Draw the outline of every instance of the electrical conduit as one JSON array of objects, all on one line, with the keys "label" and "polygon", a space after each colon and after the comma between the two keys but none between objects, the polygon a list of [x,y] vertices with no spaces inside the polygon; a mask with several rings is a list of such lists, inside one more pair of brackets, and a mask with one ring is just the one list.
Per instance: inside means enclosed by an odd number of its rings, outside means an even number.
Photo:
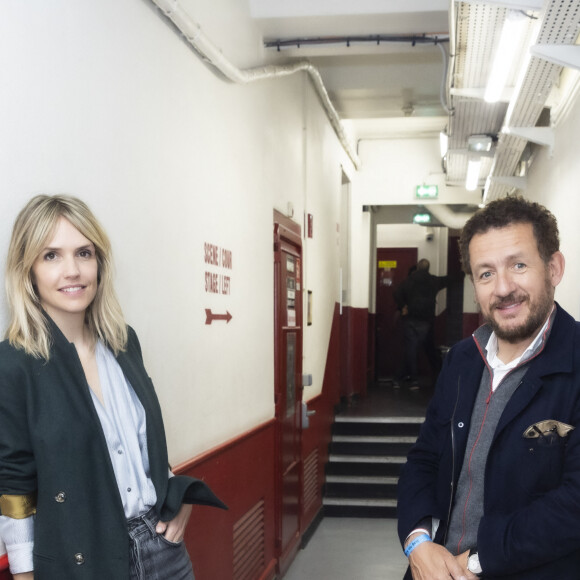
[{"label": "electrical conduit", "polygon": [[232,64],[203,32],[201,28],[181,5],[179,0],[152,0],[155,5],[169,18],[197,52],[231,81],[238,84],[245,84],[256,81],[287,76],[303,71],[308,73],[325,109],[328,118],[342,146],[356,169],[360,169],[360,160],[345,132],[339,116],[330,99],[320,74],[316,67],[307,61],[300,61],[293,64],[280,66],[270,65],[242,70]]}]

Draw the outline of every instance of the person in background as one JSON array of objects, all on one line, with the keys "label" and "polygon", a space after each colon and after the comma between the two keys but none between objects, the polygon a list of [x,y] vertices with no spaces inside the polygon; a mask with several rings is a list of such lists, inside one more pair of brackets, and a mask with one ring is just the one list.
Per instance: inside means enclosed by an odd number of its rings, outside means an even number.
[{"label": "person in background", "polygon": [[39,195],[30,200],[17,217],[10,242],[6,270],[6,287],[11,319],[5,340],[0,345],[0,535],[6,544],[11,570],[16,580],[74,580],[193,579],[192,565],[182,540],[193,503],[226,507],[202,481],[170,473],[161,411],[153,386],[144,366],[139,342],[133,329],[126,325],[113,288],[111,247],[108,238],[88,207],[76,197]]},{"label": "person in background", "polygon": [[563,277],[565,264],[560,248],[557,221],[545,207],[514,196],[493,201],[473,215],[463,228],[460,239],[462,266],[473,282],[476,297],[486,322],[474,335],[456,344],[447,355],[417,441],[408,456],[400,477],[398,491],[398,533],[410,566],[405,579],[447,578],[473,580],[479,577],[503,580],[578,580],[580,567],[580,527],[577,520],[580,501],[580,381],[580,325],[554,301],[555,290]]},{"label": "person in background", "polygon": [[409,388],[416,391],[419,387],[419,356],[420,350],[424,350],[435,378],[441,369],[441,357],[435,345],[434,330],[436,299],[438,292],[448,285],[448,276],[437,277],[429,273],[430,263],[427,259],[420,259],[416,267],[394,292],[394,296],[398,309],[402,315],[405,349],[405,354],[402,367],[393,384],[397,389],[404,377],[408,377],[411,383]]}]

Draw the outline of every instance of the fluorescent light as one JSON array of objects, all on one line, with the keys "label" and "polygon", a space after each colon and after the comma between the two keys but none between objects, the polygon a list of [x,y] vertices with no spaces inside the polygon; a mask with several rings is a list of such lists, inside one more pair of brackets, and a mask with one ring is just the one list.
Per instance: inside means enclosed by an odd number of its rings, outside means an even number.
[{"label": "fluorescent light", "polygon": [[447,154],[448,148],[448,137],[447,133],[443,132],[440,132],[440,152],[442,159]]},{"label": "fluorescent light", "polygon": [[489,76],[484,98],[486,102],[497,102],[500,98],[506,83],[508,75],[512,68],[516,56],[521,47],[523,37],[527,24],[527,16],[517,11],[510,10],[507,14],[502,31],[499,43],[497,45],[492,68]]},{"label": "fluorescent light", "polygon": [[477,189],[479,181],[479,176],[481,165],[481,159],[470,159],[468,163],[467,173],[465,187],[468,191],[473,191]]}]

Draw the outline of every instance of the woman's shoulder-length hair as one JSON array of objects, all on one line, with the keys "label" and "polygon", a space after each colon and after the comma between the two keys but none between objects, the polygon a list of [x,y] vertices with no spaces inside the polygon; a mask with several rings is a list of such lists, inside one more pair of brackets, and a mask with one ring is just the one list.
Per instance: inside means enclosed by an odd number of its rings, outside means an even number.
[{"label": "woman's shoulder-length hair", "polygon": [[98,282],[96,295],[85,314],[85,322],[95,338],[100,339],[117,354],[125,349],[127,341],[127,330],[122,311],[114,290],[112,276],[113,267],[110,240],[87,205],[77,198],[66,195],[39,195],[32,198],[20,212],[14,224],[7,257],[5,284],[10,314],[10,320],[6,336],[10,344],[38,358],[50,359],[51,336],[47,319],[34,286],[32,276],[32,267],[52,235],[60,218],[64,217],[95,246],[98,269]]}]

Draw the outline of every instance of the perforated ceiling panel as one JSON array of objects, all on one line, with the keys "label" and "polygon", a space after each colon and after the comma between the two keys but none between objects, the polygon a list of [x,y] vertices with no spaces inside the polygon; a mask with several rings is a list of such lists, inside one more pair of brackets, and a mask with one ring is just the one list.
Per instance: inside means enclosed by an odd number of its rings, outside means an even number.
[{"label": "perforated ceiling panel", "polygon": [[[533,127],[537,124],[551,90],[561,74],[562,67],[536,57],[531,57],[521,84],[521,88],[505,123],[512,127]],[[536,44],[573,44],[576,40],[580,23],[580,2],[574,1],[557,0],[549,2],[544,13],[541,17],[541,24],[537,37]],[[491,185],[488,192],[488,200],[500,197],[510,192],[510,188],[493,181],[504,176],[511,176],[516,173],[521,156],[527,144],[526,140],[509,135],[501,135],[496,156],[496,162],[491,175]]]},{"label": "perforated ceiling panel", "polygon": [[[487,104],[480,98],[453,95],[452,106],[455,114],[450,117],[448,128],[450,150],[447,157],[447,180],[449,184],[464,183],[467,165],[467,139],[471,135],[484,133],[499,136],[493,162],[487,159],[483,163],[480,177],[482,182],[491,170],[491,186],[488,192],[488,200],[504,195],[511,190],[492,179],[515,175],[528,142],[523,139],[501,133],[504,124],[514,127],[533,127],[537,125],[549,95],[563,68],[536,57],[528,57],[527,50],[523,50],[518,63],[510,73],[509,85],[521,88],[508,109],[507,103]],[[455,65],[452,77],[452,89],[481,89],[485,87],[491,64],[507,12],[506,8],[490,5],[457,2],[456,7],[456,51]],[[544,11],[539,13],[527,12],[528,22],[526,41],[521,44],[523,48],[533,44],[572,44],[576,41],[580,24],[580,0],[547,0]],[[518,71],[526,72],[520,80]]]},{"label": "perforated ceiling panel", "polygon": [[[477,89],[481,91],[485,88],[495,48],[497,45],[507,10],[503,8],[481,4],[472,4],[457,3],[457,19],[456,58],[454,74],[452,80],[454,89]],[[448,128],[450,151],[447,157],[447,175],[449,184],[462,185],[465,181],[468,160],[467,141],[470,136],[476,134],[484,134],[497,135],[501,129],[507,109],[507,103],[488,104],[480,98],[455,95],[452,103],[454,114],[450,119]],[[483,159],[480,175],[483,181],[488,174],[492,163],[489,159]],[[510,77],[512,83],[514,71]]]},{"label": "perforated ceiling panel", "polygon": [[506,9],[482,4],[474,4],[458,3],[457,46],[460,56],[455,76],[455,86],[461,88],[479,88],[485,86],[491,64],[490,59],[498,42],[507,11]]}]

